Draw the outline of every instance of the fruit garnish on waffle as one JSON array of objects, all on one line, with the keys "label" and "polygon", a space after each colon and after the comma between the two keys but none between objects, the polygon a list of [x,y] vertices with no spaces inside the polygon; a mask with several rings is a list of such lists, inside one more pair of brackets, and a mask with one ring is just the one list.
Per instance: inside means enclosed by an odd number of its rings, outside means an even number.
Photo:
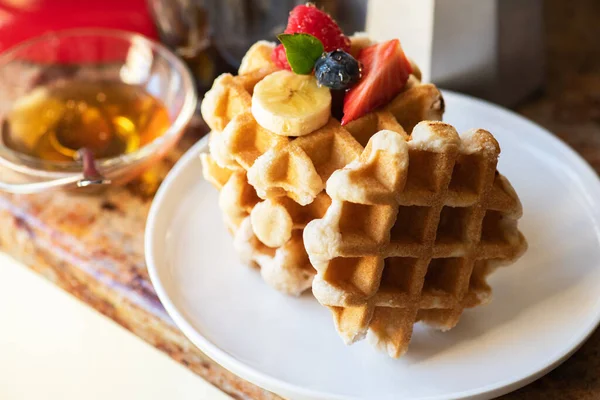
[{"label": "fruit garnish on waffle", "polygon": [[280,292],[296,295],[311,287],[317,300],[331,310],[337,330],[348,345],[367,336],[394,358],[406,352],[415,322],[421,321],[446,331],[456,325],[464,309],[488,302],[492,292],[485,279],[496,267],[514,262],[526,249],[525,239],[516,227],[522,211],[518,197],[506,179],[495,170],[500,148],[491,133],[480,129],[458,134],[452,126],[441,122],[445,102],[435,85],[422,83],[419,68],[406,57],[397,39],[375,44],[364,33],[347,37],[330,16],[309,3],[293,9],[279,45],[261,40],[252,46],[243,59],[237,76],[224,74],[217,78],[202,102],[201,112],[210,129],[209,154],[201,155],[204,177],[219,190],[219,205],[226,225],[234,238],[234,247],[244,262],[258,266],[265,282]]}]

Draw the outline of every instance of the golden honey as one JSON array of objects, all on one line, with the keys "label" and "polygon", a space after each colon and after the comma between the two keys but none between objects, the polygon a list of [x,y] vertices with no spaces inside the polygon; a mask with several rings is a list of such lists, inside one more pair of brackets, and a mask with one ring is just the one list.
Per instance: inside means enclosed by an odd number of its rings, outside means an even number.
[{"label": "golden honey", "polygon": [[6,146],[16,151],[48,161],[72,161],[77,158],[77,151],[82,148],[89,148],[97,159],[107,158],[134,151],[164,134],[170,125],[170,121],[166,107],[160,101],[140,87],[118,82],[99,82],[69,81],[57,85],[37,88],[17,102],[3,123],[2,138]]}]

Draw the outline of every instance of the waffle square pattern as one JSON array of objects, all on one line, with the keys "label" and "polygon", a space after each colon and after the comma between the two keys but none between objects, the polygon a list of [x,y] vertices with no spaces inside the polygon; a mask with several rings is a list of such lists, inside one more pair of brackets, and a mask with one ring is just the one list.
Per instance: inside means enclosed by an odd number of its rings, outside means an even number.
[{"label": "waffle square pattern", "polygon": [[512,263],[525,251],[527,244],[517,225],[522,209],[519,199],[509,183],[496,169],[500,148],[493,136],[485,130],[471,130],[459,135],[452,126],[438,121],[424,121],[417,124],[409,135],[400,127],[381,130],[373,135],[359,158],[331,175],[326,185],[326,191],[333,201],[322,218],[311,221],[304,230],[304,242],[311,262],[317,271],[312,288],[316,299],[331,310],[337,330],[347,344],[369,337],[370,341],[393,357],[399,357],[407,350],[414,324],[419,321],[445,331],[456,325],[464,309],[486,303],[490,299],[491,289],[486,282],[487,276],[499,266]]}]

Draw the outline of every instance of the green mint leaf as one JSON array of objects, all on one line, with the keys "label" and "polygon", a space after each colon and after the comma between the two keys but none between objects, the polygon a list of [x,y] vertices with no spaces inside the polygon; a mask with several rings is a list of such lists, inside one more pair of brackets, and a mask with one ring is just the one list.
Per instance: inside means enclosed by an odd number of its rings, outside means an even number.
[{"label": "green mint leaf", "polygon": [[312,35],[303,33],[296,33],[294,34],[282,34],[278,35],[278,38],[285,48],[287,59],[294,73],[301,74],[310,74],[312,71],[316,60],[321,56],[324,51],[324,47],[320,40]]}]

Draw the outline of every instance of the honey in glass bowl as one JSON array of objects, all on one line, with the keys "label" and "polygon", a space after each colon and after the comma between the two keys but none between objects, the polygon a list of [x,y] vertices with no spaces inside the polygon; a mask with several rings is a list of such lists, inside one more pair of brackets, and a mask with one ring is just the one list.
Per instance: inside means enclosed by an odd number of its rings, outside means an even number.
[{"label": "honey in glass bowl", "polygon": [[5,145],[15,151],[47,161],[72,161],[78,158],[78,150],[85,148],[91,151],[96,159],[103,159],[133,152],[149,143],[166,132],[171,123],[167,109],[163,103],[139,86],[113,81],[84,81],[72,80],[58,83],[54,85],[38,87],[17,101],[5,119],[2,131]]}]

